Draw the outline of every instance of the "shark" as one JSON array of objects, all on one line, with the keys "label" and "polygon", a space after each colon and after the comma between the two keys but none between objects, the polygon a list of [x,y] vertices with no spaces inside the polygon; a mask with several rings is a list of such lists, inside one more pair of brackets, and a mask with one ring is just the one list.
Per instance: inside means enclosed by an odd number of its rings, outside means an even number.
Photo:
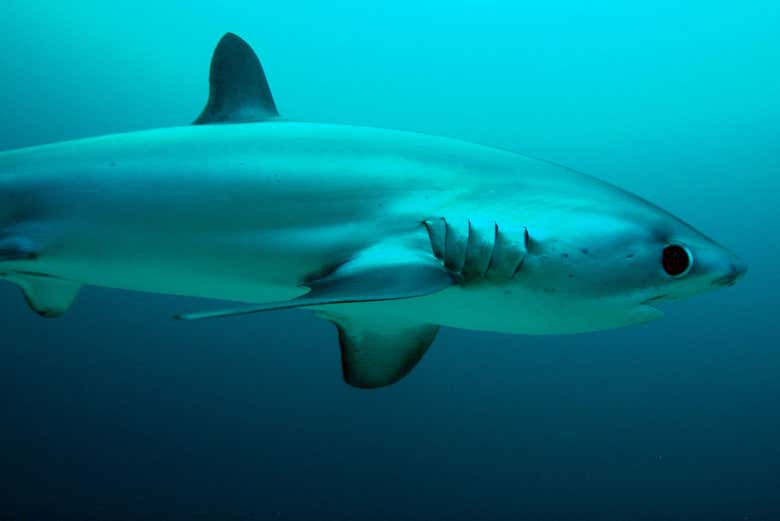
[{"label": "shark", "polygon": [[736,283],[747,265],[733,253],[668,212],[631,193],[565,166],[494,147],[407,131],[292,121],[280,117],[263,68],[251,46],[230,32],[219,41],[211,59],[208,103],[192,124],[53,143],[0,153],[0,278],[19,287],[30,308],[47,319],[65,314],[84,285],[232,301],[233,307],[177,314],[182,321],[234,316],[302,307],[337,326],[344,381],[358,388],[378,388],[397,382],[412,370],[432,344],[440,327],[525,335],[582,333],[648,322],[663,315],[657,306]]}]

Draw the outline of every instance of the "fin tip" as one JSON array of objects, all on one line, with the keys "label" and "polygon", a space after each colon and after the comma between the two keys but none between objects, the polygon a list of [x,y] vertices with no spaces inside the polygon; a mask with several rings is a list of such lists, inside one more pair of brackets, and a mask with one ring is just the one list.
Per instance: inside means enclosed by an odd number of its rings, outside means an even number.
[{"label": "fin tip", "polygon": [[210,124],[247,123],[266,121],[277,118],[279,114],[274,101],[262,66],[252,47],[243,39],[234,33],[226,32],[217,44],[212,56],[209,79],[210,85],[208,102],[193,125]]}]

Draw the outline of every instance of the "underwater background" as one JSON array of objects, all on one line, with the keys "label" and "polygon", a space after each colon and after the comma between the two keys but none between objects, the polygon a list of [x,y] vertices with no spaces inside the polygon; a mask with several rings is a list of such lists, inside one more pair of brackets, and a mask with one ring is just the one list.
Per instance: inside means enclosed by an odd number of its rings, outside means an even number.
[{"label": "underwater background", "polygon": [[45,321],[29,311],[16,287],[0,283],[0,520],[30,519],[645,520],[780,520],[780,268],[780,2],[633,2],[560,0],[545,2],[393,1],[269,2],[4,0],[0,6],[0,149],[191,122],[205,103],[210,55],[221,34],[232,30],[252,44],[263,63],[281,113],[289,119],[389,127],[450,136],[503,147],[577,168],[649,198],[738,253],[751,267],[737,286],[667,306],[664,320],[620,330],[571,336],[515,336],[444,329],[414,373],[395,386],[371,392],[343,384],[335,328],[302,310],[190,323],[172,321],[171,314],[214,307],[207,301],[85,287],[66,317]]}]

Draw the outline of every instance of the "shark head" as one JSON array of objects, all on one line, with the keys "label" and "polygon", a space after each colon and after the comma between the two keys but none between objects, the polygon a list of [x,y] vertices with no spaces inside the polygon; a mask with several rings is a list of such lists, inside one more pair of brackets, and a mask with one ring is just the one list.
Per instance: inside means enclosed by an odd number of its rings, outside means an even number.
[{"label": "shark head", "polygon": [[614,328],[649,321],[664,315],[656,306],[733,285],[746,272],[747,266],[737,255],[666,211],[630,193],[606,185],[601,187],[610,201],[608,205],[603,198],[595,197],[591,203],[583,206],[581,200],[562,208],[556,218],[542,224],[538,230],[529,229],[528,253],[522,272],[521,283],[534,287],[539,293],[568,298],[567,319],[578,331]]}]

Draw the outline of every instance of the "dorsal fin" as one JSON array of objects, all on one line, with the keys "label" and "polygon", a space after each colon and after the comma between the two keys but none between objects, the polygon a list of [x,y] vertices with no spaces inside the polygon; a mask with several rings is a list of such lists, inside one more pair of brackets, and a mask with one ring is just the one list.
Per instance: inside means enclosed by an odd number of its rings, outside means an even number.
[{"label": "dorsal fin", "polygon": [[226,33],[216,46],[212,59],[209,78],[210,84],[209,99],[203,111],[192,124],[244,123],[265,121],[279,116],[265,75],[259,60],[253,50],[243,39],[232,33]]}]

